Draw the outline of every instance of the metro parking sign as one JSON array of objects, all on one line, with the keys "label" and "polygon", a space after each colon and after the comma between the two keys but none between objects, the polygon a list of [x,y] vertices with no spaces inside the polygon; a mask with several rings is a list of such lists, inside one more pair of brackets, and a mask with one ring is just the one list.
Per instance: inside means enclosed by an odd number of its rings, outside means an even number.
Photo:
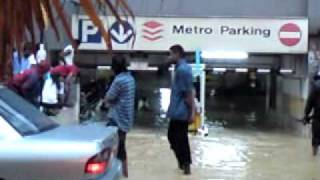
[{"label": "metro parking sign", "polygon": [[81,40],[82,43],[101,43],[102,41],[102,37],[100,32],[99,32],[97,27],[93,25],[92,21],[88,19],[81,19],[79,20],[78,29],[78,39]]},{"label": "metro parking sign", "polygon": [[[113,43],[118,44],[120,45],[129,43],[133,39],[135,34],[135,30],[132,24],[125,20],[124,19],[121,23],[114,20],[114,21],[111,25],[108,30],[109,33]],[[79,19],[78,24],[78,39],[80,39],[82,43],[95,44],[101,44],[103,43],[103,39],[101,34],[97,27],[95,26],[91,20],[87,19]]]},{"label": "metro parking sign", "polygon": [[[236,50],[250,53],[301,54],[306,53],[308,49],[308,18],[286,18],[274,19],[252,18],[202,18],[146,17],[124,18],[121,23],[117,22],[116,18],[109,16],[99,16],[108,31],[112,42],[112,47],[114,50],[127,51],[133,50],[140,51],[157,51],[166,52],[172,44],[183,44],[186,52],[192,52],[198,48],[204,50],[219,50],[232,51]],[[79,48],[83,50],[104,50],[108,48],[105,43],[98,30],[89,19],[87,16],[79,15],[73,15],[72,30],[74,37],[78,37],[83,42]]]}]

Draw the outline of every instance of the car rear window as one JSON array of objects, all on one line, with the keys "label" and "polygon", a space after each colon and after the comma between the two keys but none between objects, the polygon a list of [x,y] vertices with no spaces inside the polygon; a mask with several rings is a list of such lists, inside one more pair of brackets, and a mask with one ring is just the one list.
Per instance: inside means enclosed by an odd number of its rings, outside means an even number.
[{"label": "car rear window", "polygon": [[0,88],[0,98],[5,104],[9,106],[5,109],[11,108],[18,113],[12,117],[7,119],[11,125],[12,125],[23,135],[29,135],[35,133],[41,132],[55,128],[59,125],[41,112],[34,106],[28,102],[18,95],[11,91],[6,88]]},{"label": "car rear window", "polygon": [[30,135],[35,134],[40,132],[38,128],[36,127],[24,117],[20,115],[16,115],[10,107],[1,100],[0,101],[0,116],[5,120],[15,129],[21,134],[24,135]]}]

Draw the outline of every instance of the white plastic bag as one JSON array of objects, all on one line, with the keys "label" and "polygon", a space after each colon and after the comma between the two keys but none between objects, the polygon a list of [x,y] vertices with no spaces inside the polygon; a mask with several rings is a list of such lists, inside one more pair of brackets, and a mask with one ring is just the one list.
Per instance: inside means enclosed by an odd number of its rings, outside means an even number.
[{"label": "white plastic bag", "polygon": [[53,82],[50,73],[45,81],[44,86],[42,90],[42,102],[48,104],[57,104],[58,102],[58,90],[56,85],[57,84]]}]

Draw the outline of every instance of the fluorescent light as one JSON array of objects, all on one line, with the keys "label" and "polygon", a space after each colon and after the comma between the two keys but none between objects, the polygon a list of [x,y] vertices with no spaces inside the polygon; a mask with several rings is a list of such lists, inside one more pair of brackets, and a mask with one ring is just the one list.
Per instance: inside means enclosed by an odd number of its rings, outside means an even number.
[{"label": "fluorescent light", "polygon": [[249,55],[248,54],[247,52],[239,51],[202,51],[201,56],[202,58],[207,59],[247,59]]},{"label": "fluorescent light", "polygon": [[148,67],[148,69],[146,70],[151,71],[158,71],[158,67]]},{"label": "fluorescent light", "polygon": [[260,73],[270,73],[272,71],[269,69],[258,69],[257,72]]},{"label": "fluorescent light", "polygon": [[204,70],[205,68],[205,64],[191,64],[191,66],[193,69],[197,69]]},{"label": "fluorescent light", "polygon": [[111,70],[111,66],[98,66],[98,68],[97,66],[98,70]]},{"label": "fluorescent light", "polygon": [[292,74],[293,72],[293,70],[291,69],[282,69],[281,68],[280,73],[285,74]]},{"label": "fluorescent light", "polygon": [[[129,70],[145,71],[157,71],[158,69],[158,67],[149,67],[138,69],[140,68],[132,67],[128,67]],[[98,66],[97,68],[100,70],[111,70],[111,66]]]},{"label": "fluorescent light", "polygon": [[131,67],[129,65],[128,70],[141,71],[157,71],[158,69],[158,67],[143,67],[141,68]]},{"label": "fluorescent light", "polygon": [[224,72],[228,69],[224,68],[213,68],[213,71],[218,72]]},{"label": "fluorescent light", "polygon": [[169,68],[170,71],[174,71],[175,69],[175,65],[173,63]]},{"label": "fluorescent light", "polygon": [[248,69],[246,68],[236,68],[236,70],[234,71],[241,73],[247,73],[248,71]]}]

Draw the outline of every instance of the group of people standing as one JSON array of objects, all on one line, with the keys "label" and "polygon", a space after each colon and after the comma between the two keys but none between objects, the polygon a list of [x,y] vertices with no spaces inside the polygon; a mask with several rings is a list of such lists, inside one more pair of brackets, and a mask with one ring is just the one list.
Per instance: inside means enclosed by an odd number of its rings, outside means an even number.
[{"label": "group of people standing", "polygon": [[[168,132],[168,139],[171,147],[176,157],[178,163],[178,167],[182,170],[185,175],[191,174],[190,164],[192,163],[188,134],[188,125],[193,122],[195,114],[194,90],[193,83],[192,69],[186,62],[184,48],[180,45],[175,45],[170,48],[169,64],[176,64],[174,79],[172,83],[172,89],[170,103],[167,116],[170,120]],[[126,59],[122,56],[115,56],[112,60],[112,70],[114,71],[115,77],[106,93],[104,104],[108,107],[109,111],[106,117],[107,122],[107,126],[114,126],[118,127],[119,143],[117,158],[122,161],[123,176],[128,177],[127,157],[126,148],[126,136],[132,127],[134,118],[135,82],[133,77],[128,70]]]},{"label": "group of people standing", "polygon": [[[73,64],[74,52],[77,47],[67,46],[60,54],[60,60],[49,60],[45,48],[44,44],[38,44],[34,51],[32,43],[25,43],[22,53],[14,49],[12,63],[13,74],[11,79],[6,83],[9,88],[49,115],[55,115],[63,106],[68,105],[70,97],[71,85],[74,80],[74,78],[78,73],[78,68]],[[77,46],[80,45],[80,41],[76,41]]]}]

